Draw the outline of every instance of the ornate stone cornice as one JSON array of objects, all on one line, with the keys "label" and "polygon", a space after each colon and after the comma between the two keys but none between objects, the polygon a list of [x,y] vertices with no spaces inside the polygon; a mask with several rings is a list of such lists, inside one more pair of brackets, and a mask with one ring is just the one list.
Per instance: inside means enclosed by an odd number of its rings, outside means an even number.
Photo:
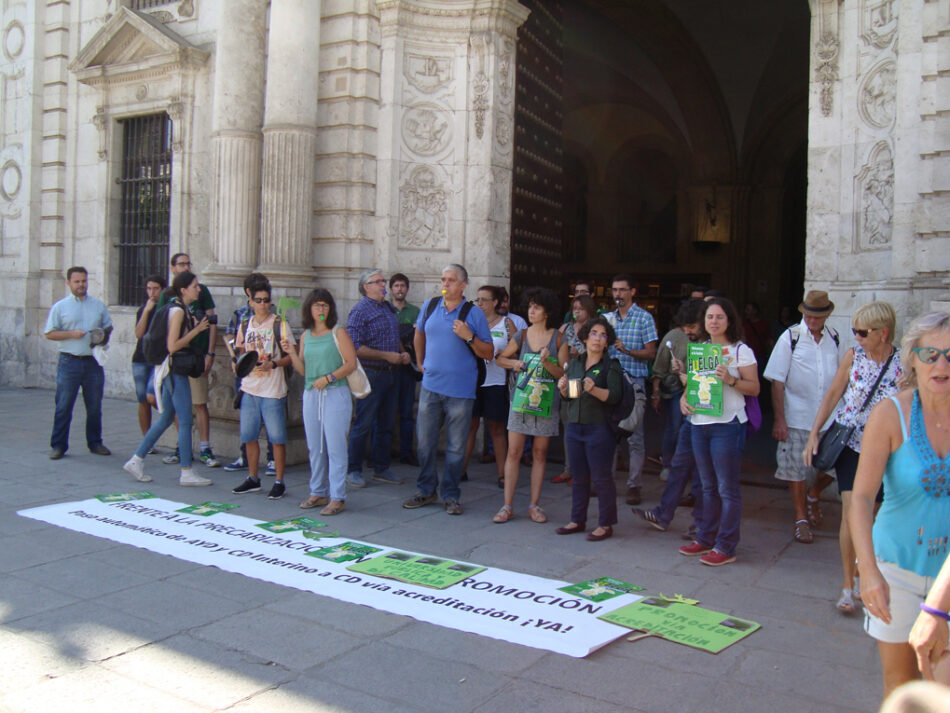
[{"label": "ornate stone cornice", "polygon": [[514,37],[518,28],[529,15],[529,10],[514,0],[376,0],[380,15],[380,26],[383,34],[390,34],[399,28],[442,33],[480,31],[496,31],[505,35]]},{"label": "ornate stone cornice", "polygon": [[210,53],[193,45],[151,17],[122,6],[88,42],[69,66],[80,82],[97,87],[102,85],[136,81],[170,72],[193,70],[205,65]]}]

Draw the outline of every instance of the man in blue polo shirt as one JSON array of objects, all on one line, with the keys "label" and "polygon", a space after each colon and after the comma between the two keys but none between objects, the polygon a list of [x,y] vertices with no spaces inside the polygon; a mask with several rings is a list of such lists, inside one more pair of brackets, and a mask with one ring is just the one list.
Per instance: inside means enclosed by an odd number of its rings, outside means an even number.
[{"label": "man in blue polo shirt", "polygon": [[[466,443],[477,384],[477,359],[491,359],[495,353],[487,321],[481,309],[468,307],[464,322],[459,317],[466,303],[463,296],[468,278],[467,271],[461,265],[450,264],[443,269],[441,279],[442,297],[428,299],[422,306],[416,325],[414,344],[418,366],[423,373],[417,418],[417,452],[420,465],[416,494],[402,504],[411,510],[437,501],[436,453],[443,419],[446,427],[446,458],[441,485],[441,493],[446,512],[451,515],[461,515],[459,482],[462,473]],[[438,301],[430,313],[430,303]]]},{"label": "man in blue polo shirt", "polygon": [[99,300],[87,295],[88,274],[84,267],[74,266],[67,270],[66,281],[71,294],[55,303],[50,310],[44,332],[47,339],[58,342],[57,382],[54,420],[49,458],[58,461],[68,449],[68,439],[74,404],[81,386],[86,410],[86,439],[89,450],[96,455],[112,455],[102,442],[102,401],[104,389],[104,371],[92,354],[92,329],[104,330],[103,339],[96,342],[105,342],[112,330],[112,321],[106,306]]}]

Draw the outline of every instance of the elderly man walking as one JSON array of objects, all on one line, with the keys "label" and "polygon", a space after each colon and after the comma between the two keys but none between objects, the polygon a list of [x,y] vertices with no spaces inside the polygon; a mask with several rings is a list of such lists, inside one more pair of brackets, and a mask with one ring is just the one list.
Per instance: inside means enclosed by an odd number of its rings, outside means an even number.
[{"label": "elderly man walking", "polygon": [[71,294],[52,305],[44,331],[46,339],[58,342],[59,355],[57,367],[54,422],[52,430],[50,460],[61,459],[68,449],[69,430],[76,398],[81,386],[86,412],[86,434],[87,446],[92,453],[106,456],[112,454],[102,441],[102,401],[104,390],[104,371],[92,354],[92,330],[100,330],[103,336],[95,343],[105,342],[112,330],[111,316],[102,301],[87,295],[88,273],[84,267],[75,266],[68,269],[65,279]]},{"label": "elderly man walking", "polygon": [[[821,525],[821,513],[818,500],[821,490],[832,481],[829,476],[803,464],[801,456],[821,402],[847,349],[836,331],[825,325],[834,308],[825,291],[808,291],[799,308],[804,320],[785,331],[777,341],[764,372],[764,377],[770,381],[774,414],[773,437],[778,442],[776,455],[777,463],[776,478],[788,482],[795,510],[794,539],[802,543],[813,543],[812,528]],[[810,490],[806,491],[808,481],[812,482]]]},{"label": "elderly man walking", "polygon": [[462,512],[459,486],[478,378],[478,360],[494,357],[494,348],[487,321],[483,311],[466,302],[463,295],[468,279],[466,268],[452,263],[443,269],[441,279],[442,297],[431,298],[424,303],[417,321],[414,342],[417,364],[423,374],[417,418],[417,449],[420,466],[416,494],[402,503],[404,507],[410,509],[422,507],[437,501],[436,454],[442,422],[446,428],[446,459],[440,489],[446,513],[459,516]]},{"label": "elderly man walking", "polygon": [[350,487],[361,488],[367,486],[362,474],[362,465],[366,452],[367,438],[373,433],[370,461],[374,470],[373,481],[399,485],[402,481],[391,470],[391,447],[398,397],[397,368],[409,362],[409,355],[401,349],[396,311],[385,299],[387,281],[379,269],[371,269],[363,272],[359,278],[360,301],[352,308],[347,319],[346,330],[356,349],[356,354],[365,369],[371,385],[371,394],[357,402],[354,422],[351,428],[348,449],[348,471],[346,482]]}]

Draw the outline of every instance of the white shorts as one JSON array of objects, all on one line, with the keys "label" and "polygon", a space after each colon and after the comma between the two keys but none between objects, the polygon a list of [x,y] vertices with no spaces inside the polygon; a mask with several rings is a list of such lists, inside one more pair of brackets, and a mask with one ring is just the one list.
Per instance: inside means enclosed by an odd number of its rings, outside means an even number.
[{"label": "white shorts", "polygon": [[934,582],[934,578],[921,576],[913,572],[901,568],[896,565],[878,560],[877,565],[889,587],[891,623],[887,625],[881,620],[865,611],[865,631],[880,642],[897,644],[908,643],[909,634],[920,612],[920,606]]}]

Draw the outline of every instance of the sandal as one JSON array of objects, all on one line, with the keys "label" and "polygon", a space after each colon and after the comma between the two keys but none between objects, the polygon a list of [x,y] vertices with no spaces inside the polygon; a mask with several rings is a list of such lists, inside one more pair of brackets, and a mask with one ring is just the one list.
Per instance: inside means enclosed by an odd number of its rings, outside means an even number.
[{"label": "sandal", "polygon": [[344,501],[338,501],[334,500],[329,502],[329,504],[320,511],[320,515],[325,516],[332,516],[341,513],[344,509]]},{"label": "sandal", "polygon": [[814,537],[808,522],[807,520],[799,520],[795,522],[793,533],[794,531],[794,539],[798,542],[806,544],[810,544],[814,542]]},{"label": "sandal", "polygon": [[836,607],[841,613],[849,615],[854,613],[855,609],[852,590],[850,589],[842,589],[841,595],[838,600]]},{"label": "sandal", "polygon": [[529,516],[532,521],[536,523],[543,523],[547,522],[547,518],[544,512],[539,505],[535,504],[529,506]]},{"label": "sandal", "polygon": [[327,497],[311,495],[305,500],[300,503],[299,507],[302,509],[311,509],[318,506],[325,505],[329,502]]},{"label": "sandal", "polygon": [[566,483],[570,484],[572,480],[570,472],[565,470],[565,471],[558,475],[552,478],[551,482],[556,483]]},{"label": "sandal", "polygon": [[813,500],[808,496],[806,494],[806,513],[809,525],[814,528],[819,528],[823,521],[823,516],[818,498]]},{"label": "sandal", "polygon": [[493,518],[493,522],[498,524],[507,522],[514,517],[513,512],[513,508],[510,506],[504,505]]}]

